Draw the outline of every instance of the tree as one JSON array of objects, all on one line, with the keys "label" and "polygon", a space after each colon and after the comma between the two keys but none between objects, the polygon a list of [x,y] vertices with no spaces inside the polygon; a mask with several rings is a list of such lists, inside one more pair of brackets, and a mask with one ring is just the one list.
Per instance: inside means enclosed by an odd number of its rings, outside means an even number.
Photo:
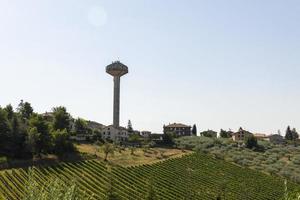
[{"label": "tree", "polygon": [[131,155],[135,155],[134,154],[136,150],[136,148],[132,146],[131,148],[130,146]]},{"label": "tree", "polygon": [[128,137],[129,142],[134,143],[138,143],[139,142],[141,137],[139,136],[141,135],[136,134],[133,134],[129,135],[129,139]]},{"label": "tree", "polygon": [[299,138],[299,134],[297,132],[295,128],[293,128],[292,131],[292,137],[294,141],[298,139]]},{"label": "tree", "polygon": [[132,124],[130,119],[128,122],[127,128],[128,132],[129,133],[133,133],[133,129]]},{"label": "tree", "polygon": [[8,139],[10,131],[10,129],[9,122],[7,118],[7,114],[5,110],[0,107],[0,152],[5,152],[6,146],[7,146],[6,143]]},{"label": "tree", "polygon": [[83,119],[79,118],[75,120],[75,124],[74,125],[75,129],[75,133],[78,134],[87,134],[88,130],[87,122]]},{"label": "tree", "polygon": [[196,136],[197,134],[197,128],[195,123],[192,128],[192,135]]},{"label": "tree", "polygon": [[31,127],[28,133],[27,139],[26,141],[27,147],[29,151],[33,156],[35,155],[39,155],[41,151],[39,143],[40,141],[41,136],[39,135],[41,135],[38,131],[36,127],[33,127],[32,129]]},{"label": "tree", "polygon": [[6,111],[8,120],[11,120],[12,119],[14,115],[14,111],[12,105],[10,104],[8,105],[3,109]]},{"label": "tree", "polygon": [[33,113],[33,108],[32,108],[30,103],[26,102],[24,103],[22,99],[18,107],[18,109],[17,109],[23,119],[24,120],[28,120]]},{"label": "tree", "polygon": [[231,133],[233,132],[229,131],[226,131],[222,129],[220,131],[220,137],[225,138],[230,138],[231,137]]},{"label": "tree", "polygon": [[0,135],[7,135],[9,132],[10,131],[9,122],[8,120],[6,111],[1,108],[0,109]]},{"label": "tree", "polygon": [[257,140],[252,134],[250,135],[247,137],[246,136],[245,143],[246,147],[250,149],[257,147],[258,147]]},{"label": "tree", "polygon": [[70,127],[71,117],[69,113],[67,111],[65,107],[59,106],[61,107],[56,107],[52,109],[53,113],[54,120],[53,121],[53,129],[56,130],[62,130],[66,129],[68,133],[70,131]]},{"label": "tree", "polygon": [[8,151],[12,157],[21,157],[24,152],[25,151],[22,151],[25,146],[26,130],[24,126],[22,126],[21,122],[22,120],[18,118],[18,117],[14,112],[11,120],[10,123],[10,132],[9,137],[7,142],[8,142],[10,146]]},{"label": "tree", "polygon": [[51,133],[53,140],[53,152],[56,154],[61,155],[66,152],[70,152],[74,151],[74,147],[72,142],[67,138],[69,138],[69,134],[65,128],[64,130],[60,130],[52,131]]},{"label": "tree", "polygon": [[115,151],[115,148],[113,144],[111,143],[104,143],[102,147],[102,150],[105,156],[104,161],[107,161],[108,155],[111,154],[113,155]]},{"label": "tree", "polygon": [[285,139],[288,140],[293,140],[293,134],[291,130],[290,126],[288,126],[286,132]]},{"label": "tree", "polygon": [[201,136],[210,137],[217,137],[217,132],[216,132],[212,130],[206,130],[208,131],[204,131],[200,133]]},{"label": "tree", "polygon": [[175,136],[175,133],[171,132],[166,132],[168,133],[164,133],[162,137],[163,139],[163,143],[167,145],[173,145],[175,144],[174,140]]},{"label": "tree", "polygon": [[[39,156],[42,154],[40,153],[48,153],[49,149],[50,149],[51,139],[49,132],[49,128],[48,125],[41,115],[33,114],[29,121],[29,123],[30,131],[34,131],[30,133],[34,134],[36,137],[37,135],[39,136],[35,144],[36,145],[35,149],[36,149],[35,153]],[[31,128],[35,128],[36,130],[36,131],[33,129]],[[29,136],[28,137],[30,140]]]}]

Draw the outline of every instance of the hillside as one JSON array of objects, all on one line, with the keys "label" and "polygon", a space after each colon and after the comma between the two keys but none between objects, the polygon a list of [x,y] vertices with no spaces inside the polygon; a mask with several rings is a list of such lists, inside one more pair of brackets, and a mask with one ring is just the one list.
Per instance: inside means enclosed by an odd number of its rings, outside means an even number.
[{"label": "hillside", "polygon": [[[219,194],[227,199],[259,199],[263,200],[270,199],[280,199],[284,193],[284,181],[279,178],[266,175],[253,170],[247,169],[219,160],[214,159],[206,155],[194,153],[180,158],[175,158],[153,164],[127,168],[123,167],[112,167],[103,162],[94,160],[75,163],[64,163],[54,167],[35,168],[34,172],[36,180],[41,184],[52,178],[59,178],[67,182],[74,180],[83,194],[90,195],[94,195],[92,199],[103,199],[107,192],[107,188],[110,187],[117,194],[120,199],[144,199],[149,191],[150,185],[160,199],[181,199],[185,198],[194,199],[215,199]],[[23,169],[2,171],[0,177],[0,195],[5,199],[20,199],[25,193],[25,188],[28,172]],[[289,190],[292,190],[300,186],[292,183],[288,183]]]}]

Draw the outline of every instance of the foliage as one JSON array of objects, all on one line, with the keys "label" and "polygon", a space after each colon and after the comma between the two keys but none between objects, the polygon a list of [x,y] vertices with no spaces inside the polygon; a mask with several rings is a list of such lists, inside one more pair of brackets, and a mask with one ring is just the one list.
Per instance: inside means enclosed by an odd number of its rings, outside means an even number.
[{"label": "foliage", "polygon": [[147,200],[156,200],[158,199],[157,196],[155,189],[153,185],[153,181],[149,182],[149,184],[147,194],[145,198]]},{"label": "foliage", "polygon": [[133,133],[134,130],[133,129],[132,125],[131,120],[128,120],[128,122],[127,129],[128,133]]},{"label": "foliage", "polygon": [[139,136],[141,135],[133,133],[129,135],[128,141],[132,143],[136,143],[140,142],[141,137]]},{"label": "foliage", "polygon": [[18,106],[18,109],[17,109],[23,120],[28,120],[33,113],[33,109],[30,103],[28,102],[24,102],[22,99]]},{"label": "foliage", "polygon": [[245,138],[245,144],[247,148],[252,149],[257,147],[258,146],[257,141],[257,140],[252,134],[248,136]]},{"label": "foliage", "polygon": [[74,147],[72,142],[69,139],[68,141],[69,135],[66,129],[63,130],[59,130],[53,131],[51,133],[53,140],[53,152],[56,154],[61,155],[65,153],[66,152],[70,152],[74,151]]},{"label": "foliage", "polygon": [[28,158],[35,155],[40,156],[43,154],[54,153],[61,153],[70,151],[74,151],[72,145],[69,140],[69,135],[64,133],[65,129],[68,133],[68,129],[70,126],[71,116],[66,111],[65,107],[58,107],[53,109],[54,121],[48,121],[41,115],[34,113],[30,103],[22,101],[21,100],[16,113],[10,104],[3,109],[0,107],[0,154],[6,156],[9,158]]},{"label": "foliage", "polygon": [[192,135],[196,136],[197,134],[197,128],[195,123],[192,128]]},{"label": "foliage", "polygon": [[220,137],[225,138],[230,138],[231,137],[233,132],[232,131],[228,131],[221,129],[220,132]]},{"label": "foliage", "polygon": [[74,128],[75,126],[75,133],[78,134],[87,134],[88,132],[88,128],[87,123],[84,119],[78,118],[75,121]]},{"label": "foliage", "polygon": [[295,128],[294,128],[291,130],[290,126],[288,126],[286,131],[286,135],[285,136],[286,140],[294,141],[298,139],[299,138],[299,134],[297,132]]},{"label": "foliage", "polygon": [[102,149],[101,149],[105,155],[104,161],[108,161],[107,160],[109,154],[113,155],[115,151],[115,147],[114,144],[106,142],[106,144],[105,142],[102,146]]},{"label": "foliage", "polygon": [[[25,186],[25,190],[26,192],[22,200],[77,200],[81,199],[79,193],[77,186],[72,180],[71,183],[67,184],[61,180],[59,179],[52,179],[44,183],[45,184],[41,187],[35,177],[34,171],[32,169],[29,173],[29,180],[28,180],[26,185]],[[86,197],[86,199],[91,199],[87,197]]]},{"label": "foliage", "polygon": [[217,137],[217,132],[216,132],[212,130],[206,130],[208,131],[204,131],[200,133],[201,136],[210,137]]},{"label": "foliage", "polygon": [[52,109],[54,118],[53,121],[53,129],[56,130],[62,130],[66,129],[68,133],[70,131],[71,121],[71,117],[69,113],[68,113],[66,108],[61,106],[60,107],[56,107]]},{"label": "foliage", "polygon": [[[115,199],[119,197],[121,199],[144,199],[148,196],[157,197],[148,199],[183,199],[190,196],[193,200],[202,200],[215,199],[219,196],[228,200],[245,199],[257,200],[264,199],[280,199],[284,197],[285,192],[283,179],[275,177],[237,166],[221,160],[217,160],[207,155],[194,153],[180,158],[172,159],[150,165],[144,165],[126,168],[119,166],[114,166],[108,167],[107,163],[100,161],[90,160],[77,163],[62,163],[56,166],[35,168],[35,176],[36,182],[32,188],[24,187],[24,180],[28,175],[28,170],[20,169],[0,172],[0,179],[3,184],[0,188],[0,199],[24,199],[28,191],[35,191],[31,197],[26,199],[30,200],[39,195],[40,191],[48,191],[44,188],[49,188],[49,191],[56,191],[51,199],[55,199],[61,195],[66,194],[70,191],[75,191],[79,198],[77,199],[87,199],[86,196],[91,196],[95,199]],[[299,185],[289,182],[287,184],[289,192],[299,189]],[[59,187],[53,186],[50,189],[47,184],[59,178]],[[186,191],[190,191],[190,195],[186,195]],[[74,186],[73,177],[76,177]],[[63,188],[64,193],[62,194],[62,189],[55,188]]]},{"label": "foliage", "polygon": [[231,162],[233,162],[239,165],[262,171],[274,175],[279,175],[295,182],[300,183],[300,146],[288,145],[275,145],[269,142],[265,141],[259,141],[258,146],[253,149],[249,149],[242,145],[230,139],[224,138],[218,138],[216,141],[212,138],[206,137],[200,136],[202,137],[182,137],[175,139],[176,147],[180,147],[185,149],[194,150],[205,153],[208,153],[212,155],[216,158],[225,160]]},{"label": "foliage", "polygon": [[176,134],[172,132],[166,132],[168,133],[164,133],[162,137],[163,139],[163,143],[166,145],[173,145],[174,143],[174,139],[176,136]]},{"label": "foliage", "polygon": [[[46,154],[50,152],[51,144],[51,138],[48,125],[41,115],[35,114],[34,113],[29,120],[29,128],[28,140],[27,144],[30,145],[35,145],[33,146],[29,146],[29,149],[33,150],[34,148],[34,151],[30,151],[33,153],[39,156],[43,153],[44,154]],[[33,139],[33,142],[29,140]]]}]

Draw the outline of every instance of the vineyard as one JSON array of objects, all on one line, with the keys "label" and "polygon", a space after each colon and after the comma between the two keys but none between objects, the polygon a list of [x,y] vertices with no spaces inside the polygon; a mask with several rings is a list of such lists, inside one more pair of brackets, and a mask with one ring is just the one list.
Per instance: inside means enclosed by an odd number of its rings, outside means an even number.
[{"label": "vineyard", "polygon": [[[58,178],[65,182],[69,182],[74,180],[80,191],[83,196],[92,196],[92,199],[104,199],[110,187],[120,199],[144,199],[149,192],[150,185],[159,199],[167,199],[171,200],[178,199],[215,199],[220,196],[224,199],[251,199],[272,200],[282,198],[284,193],[284,182],[281,178],[269,176],[255,171],[239,167],[221,160],[217,160],[205,155],[193,153],[179,158],[175,158],[153,164],[127,168],[118,166],[108,166],[105,162],[93,160],[74,163],[63,163],[56,166],[48,167],[33,168],[30,172],[41,186],[49,180],[54,178]],[[29,171],[25,169],[14,169],[0,172],[0,198],[12,200],[21,199],[26,193],[26,184],[28,180]],[[291,190],[298,189],[298,185],[289,182],[287,187]]]}]

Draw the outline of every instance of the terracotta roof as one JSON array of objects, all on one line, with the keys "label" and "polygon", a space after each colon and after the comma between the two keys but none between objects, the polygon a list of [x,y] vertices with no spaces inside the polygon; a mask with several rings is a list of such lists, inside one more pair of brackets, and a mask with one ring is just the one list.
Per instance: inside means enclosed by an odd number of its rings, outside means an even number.
[{"label": "terracotta roof", "polygon": [[180,123],[172,123],[174,124],[170,124],[164,127],[173,128],[187,128],[192,126],[185,125]]}]

